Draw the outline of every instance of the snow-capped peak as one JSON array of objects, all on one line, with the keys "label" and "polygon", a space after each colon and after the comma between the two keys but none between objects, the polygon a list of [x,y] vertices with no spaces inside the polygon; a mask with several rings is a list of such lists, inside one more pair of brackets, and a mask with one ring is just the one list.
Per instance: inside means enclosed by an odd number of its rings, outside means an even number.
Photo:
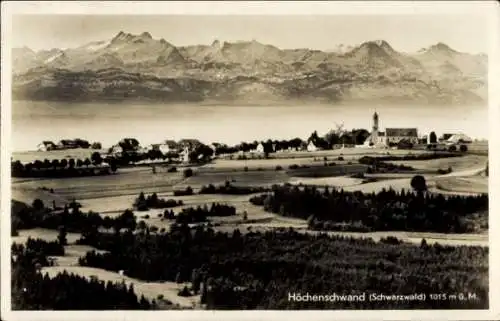
[{"label": "snow-capped peak", "polygon": [[46,63],[50,63],[54,61],[56,59],[62,56],[63,54],[63,52],[60,52],[50,57],[43,62]]},{"label": "snow-capped peak", "polygon": [[86,48],[84,49],[91,51],[97,51],[104,48],[110,44],[112,42],[110,41],[99,41],[97,42],[90,43],[84,47]]}]

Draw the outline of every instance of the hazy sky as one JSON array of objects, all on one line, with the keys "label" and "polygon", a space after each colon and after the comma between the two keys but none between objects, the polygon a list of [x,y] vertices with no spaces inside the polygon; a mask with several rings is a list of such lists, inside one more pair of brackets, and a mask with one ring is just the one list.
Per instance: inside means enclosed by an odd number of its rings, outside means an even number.
[{"label": "hazy sky", "polygon": [[36,50],[42,49],[75,47],[91,41],[110,39],[120,31],[132,33],[150,32],[154,38],[163,38],[175,45],[202,44],[210,44],[216,39],[222,41],[255,40],[282,48],[309,48],[323,50],[333,49],[339,44],[354,45],[370,40],[382,39],[387,41],[396,49],[402,51],[415,51],[439,42],[444,42],[454,49],[471,53],[488,52],[488,33],[487,22],[483,16],[463,15],[386,15],[348,16],[344,15],[314,16],[222,16],[206,15],[202,16],[186,15],[141,16],[137,15],[22,15],[13,16],[12,35],[13,47],[27,46]]}]

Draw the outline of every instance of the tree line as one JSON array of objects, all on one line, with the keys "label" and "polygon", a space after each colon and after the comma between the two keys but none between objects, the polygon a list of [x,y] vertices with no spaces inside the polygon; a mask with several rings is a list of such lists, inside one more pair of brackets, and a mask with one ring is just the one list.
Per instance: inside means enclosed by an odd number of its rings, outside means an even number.
[{"label": "tree line", "polygon": [[176,223],[181,224],[186,224],[195,223],[206,222],[208,217],[212,217],[217,216],[219,217],[224,216],[232,216],[236,215],[236,209],[234,206],[226,205],[227,204],[212,203],[210,208],[205,204],[204,206],[192,207],[182,209],[175,217]]},{"label": "tree line", "polygon": [[65,232],[73,232],[85,234],[96,234],[99,228],[119,230],[123,229],[135,229],[136,225],[136,219],[132,211],[127,210],[117,217],[113,218],[107,216],[103,217],[97,213],[90,211],[84,214],[80,209],[81,205],[74,201],[67,205],[61,210],[56,210],[46,207],[41,199],[35,199],[31,206],[16,203],[12,208],[11,215],[11,233],[16,236],[18,230],[36,228],[43,228],[57,230],[64,226]]},{"label": "tree line", "polygon": [[256,187],[236,186],[232,185],[230,181],[226,181],[224,185],[214,186],[213,184],[203,185],[200,189],[199,194],[218,194],[241,195],[246,195],[256,193],[264,192],[269,190],[268,188],[260,187]]},{"label": "tree line", "polygon": [[354,228],[362,228],[371,231],[388,231],[393,230],[416,231],[452,233],[463,233],[475,231],[476,227],[470,216],[476,214],[487,216],[488,206],[488,195],[470,196],[452,196],[446,197],[429,193],[405,191],[383,190],[377,193],[347,192],[326,187],[321,191],[315,187],[302,187],[286,185],[282,186],[274,186],[272,192],[251,198],[250,202],[255,205],[263,206],[264,210],[284,216],[307,219],[310,227],[314,229],[336,229],[339,222],[345,229]]},{"label": "tree line", "polygon": [[18,160],[11,163],[11,173],[12,177],[67,177],[82,176],[102,174],[108,174],[117,170],[117,163],[111,160],[105,163],[99,152],[93,152],[90,158],[80,159],[76,159],[72,158],[68,159],[54,159],[37,160],[24,164]]},{"label": "tree line", "polygon": [[157,209],[161,209],[170,208],[183,205],[183,201],[181,200],[170,199],[166,200],[158,197],[156,193],[151,194],[146,197],[142,191],[134,202],[133,207],[139,211],[147,211],[152,208]]},{"label": "tree line", "polygon": [[[103,253],[90,252],[80,260],[80,264],[113,271],[124,270],[127,275],[147,281],[166,281],[191,282],[191,286],[185,295],[200,293],[202,302],[209,309],[435,309],[488,308],[488,248],[482,247],[428,245],[424,240],[420,246],[396,242],[376,242],[371,239],[359,239],[321,234],[313,235],[302,234],[293,230],[243,233],[236,229],[233,233],[223,233],[199,226],[193,231],[185,225],[174,225],[169,233],[157,234],[141,233],[101,234],[89,244],[110,252]],[[397,301],[375,302],[298,302],[288,300],[288,292],[353,294],[362,293],[408,294],[417,293],[476,293],[479,300],[455,301]]]}]

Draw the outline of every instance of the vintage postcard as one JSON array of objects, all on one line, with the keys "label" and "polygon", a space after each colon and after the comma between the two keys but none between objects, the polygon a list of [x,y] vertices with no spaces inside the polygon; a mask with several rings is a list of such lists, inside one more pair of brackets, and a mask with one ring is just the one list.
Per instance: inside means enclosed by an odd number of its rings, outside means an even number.
[{"label": "vintage postcard", "polygon": [[2,2],[1,251],[2,320],[134,320],[148,318],[185,320],[402,319],[494,320],[499,317],[499,207],[489,200],[499,193],[500,101],[498,97],[499,11],[494,2],[46,2]]}]

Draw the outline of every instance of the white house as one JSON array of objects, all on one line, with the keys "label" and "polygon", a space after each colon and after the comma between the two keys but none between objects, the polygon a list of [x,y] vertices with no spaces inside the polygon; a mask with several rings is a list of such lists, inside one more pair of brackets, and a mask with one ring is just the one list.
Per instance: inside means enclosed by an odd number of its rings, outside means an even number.
[{"label": "white house", "polygon": [[307,146],[307,151],[311,152],[315,151],[320,150],[320,148],[316,146],[313,142],[314,141],[310,141],[308,145]]},{"label": "white house", "polygon": [[37,150],[40,151],[48,151],[56,149],[56,145],[51,141],[43,141],[43,142],[37,145]]},{"label": "white house", "polygon": [[262,142],[258,144],[255,150],[258,153],[264,153],[264,145],[262,143]]},{"label": "white house", "polygon": [[188,147],[186,146],[180,153],[179,155],[181,162],[185,163],[189,163],[189,157],[190,151]]},{"label": "white house", "polygon": [[122,152],[123,154],[123,149],[122,147],[118,145],[115,145],[111,147],[109,153],[114,156],[121,156]]},{"label": "white house", "polygon": [[160,143],[162,144],[152,144],[148,146],[147,151],[152,150],[161,152],[164,156],[165,155],[169,153],[173,153],[177,152],[177,148],[174,147],[174,146],[164,143]]},{"label": "white house", "polygon": [[458,134],[455,134],[448,138],[446,142],[449,143],[472,143],[472,139],[464,134],[462,133]]}]

